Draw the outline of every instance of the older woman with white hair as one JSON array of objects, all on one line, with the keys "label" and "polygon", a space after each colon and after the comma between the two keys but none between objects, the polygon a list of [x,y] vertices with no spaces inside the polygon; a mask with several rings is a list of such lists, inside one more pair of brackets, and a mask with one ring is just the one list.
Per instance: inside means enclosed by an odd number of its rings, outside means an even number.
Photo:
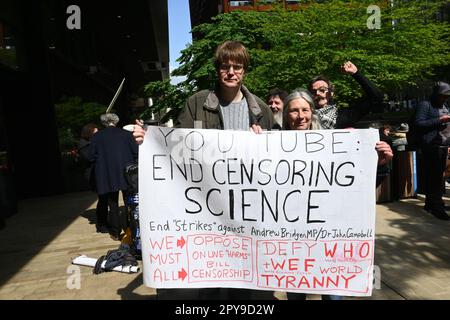
[{"label": "older woman with white hair", "polygon": [[[287,96],[284,102],[283,117],[283,130],[321,130],[322,126],[318,116],[317,116],[313,99],[309,92],[305,89],[297,88]],[[385,142],[378,141],[375,147],[379,154],[379,165],[383,165],[393,157],[392,151],[389,145]],[[306,300],[306,294],[300,293],[287,293],[288,300]],[[324,295],[323,300],[341,300],[342,296],[330,295]]]},{"label": "older woman with white hair", "polygon": [[283,130],[319,130],[323,128],[318,117],[315,113],[315,108],[313,99],[308,91],[304,89],[296,89],[286,97],[284,102],[285,106],[283,110]]},{"label": "older woman with white hair", "polygon": [[119,121],[119,118],[116,114],[112,113],[105,113],[100,116],[101,123],[106,127],[116,126],[117,125]]}]

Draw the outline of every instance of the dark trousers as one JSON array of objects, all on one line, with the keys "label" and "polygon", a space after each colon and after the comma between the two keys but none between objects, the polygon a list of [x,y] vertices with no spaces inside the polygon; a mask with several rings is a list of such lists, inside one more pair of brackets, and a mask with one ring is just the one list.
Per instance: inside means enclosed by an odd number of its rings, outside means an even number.
[{"label": "dark trousers", "polygon": [[[290,300],[306,300],[307,294],[301,293],[294,293],[288,292],[287,295],[287,299]],[[322,295],[322,300],[343,300],[343,296],[331,295]]]},{"label": "dark trousers", "polygon": [[306,300],[306,294],[302,293],[297,293],[287,292],[287,300]]},{"label": "dark trousers", "polygon": [[[107,226],[109,225],[110,232],[114,235],[119,235],[121,230],[120,221],[119,207],[118,202],[118,197],[119,191],[99,195],[96,212],[97,220],[97,225],[100,226],[102,225]],[[108,207],[109,209],[109,215],[108,212]]]},{"label": "dark trousers", "polygon": [[425,193],[426,197],[425,204],[431,209],[444,209],[444,203],[442,199],[445,189],[443,175],[446,165],[446,161],[448,152],[448,148],[446,146],[430,145],[422,148],[425,176],[424,174],[425,182]]},{"label": "dark trousers", "polygon": [[273,295],[274,291],[267,291],[246,289],[224,288],[203,288],[201,289],[157,289],[157,299],[160,300],[273,300],[277,299]]}]

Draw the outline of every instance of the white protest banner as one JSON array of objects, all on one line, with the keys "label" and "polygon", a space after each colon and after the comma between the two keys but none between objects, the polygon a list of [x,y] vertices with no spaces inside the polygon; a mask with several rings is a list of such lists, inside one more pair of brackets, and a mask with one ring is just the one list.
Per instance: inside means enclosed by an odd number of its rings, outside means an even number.
[{"label": "white protest banner", "polygon": [[377,158],[375,147],[378,136],[377,130],[276,131],[259,134],[248,132],[157,127],[149,127],[139,151],[139,202],[144,284],[156,288],[182,288],[227,287],[338,295],[371,296],[373,277],[375,210],[375,185]]}]

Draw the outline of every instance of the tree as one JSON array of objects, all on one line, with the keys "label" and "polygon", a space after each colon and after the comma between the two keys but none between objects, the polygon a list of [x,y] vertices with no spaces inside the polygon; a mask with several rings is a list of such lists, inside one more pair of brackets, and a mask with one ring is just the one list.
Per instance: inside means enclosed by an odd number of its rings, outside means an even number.
[{"label": "tree", "polygon": [[144,91],[147,95],[153,98],[154,102],[153,106],[149,108],[143,113],[140,116],[141,119],[147,119],[151,118],[152,114],[165,114],[159,120],[163,123],[171,119],[175,119],[181,107],[186,99],[190,96],[194,89],[188,84],[184,82],[174,85],[171,84],[169,79],[161,81],[151,82],[145,86]]},{"label": "tree", "polygon": [[72,97],[68,98],[66,97],[59,103],[55,105],[56,120],[60,145],[63,150],[68,150],[74,147],[79,138],[82,127],[88,123],[94,123],[100,126],[100,115],[104,113],[106,109],[106,106],[92,102],[83,102],[80,97]]},{"label": "tree", "polygon": [[[185,76],[186,80],[177,87],[159,83],[154,83],[148,86],[147,93],[154,97],[164,97],[164,104],[172,106],[171,117],[176,115],[174,108],[182,108],[181,99],[196,90],[212,87],[216,78],[212,58],[213,52],[217,45],[226,40],[231,39],[242,41],[250,51],[252,59],[245,81],[246,86],[257,95],[265,97],[270,88],[279,87],[289,90],[299,87],[305,87],[313,76],[322,74],[331,78],[337,88],[336,101],[351,101],[359,97],[362,93],[351,77],[340,74],[339,67],[344,61],[351,60],[377,85],[387,93],[393,93],[397,91],[416,86],[419,81],[433,79],[439,68],[448,67],[450,59],[448,44],[450,32],[449,23],[436,19],[436,13],[448,1],[395,1],[391,7],[390,1],[383,1],[381,5],[381,28],[373,30],[369,29],[367,8],[374,1],[351,1],[334,0],[321,3],[312,3],[301,11],[289,11],[279,7],[267,12],[247,12],[235,11],[215,17],[212,23],[200,25],[191,30],[202,37],[183,50],[179,61],[181,66],[172,72],[172,76]],[[155,90],[161,87],[168,90],[164,93]],[[163,110],[160,104],[155,104],[155,109]],[[181,88],[184,90],[182,95],[176,94]]]}]

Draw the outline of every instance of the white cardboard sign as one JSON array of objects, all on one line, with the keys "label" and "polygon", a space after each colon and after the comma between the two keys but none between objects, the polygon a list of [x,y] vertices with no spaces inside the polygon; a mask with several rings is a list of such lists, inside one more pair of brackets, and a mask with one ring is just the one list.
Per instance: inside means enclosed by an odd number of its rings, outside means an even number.
[{"label": "white cardboard sign", "polygon": [[186,288],[227,287],[338,295],[367,296],[372,292],[375,225],[375,187],[377,156],[375,146],[379,133],[374,129],[355,130],[287,131],[265,132],[259,135],[251,132],[195,129],[177,129],[162,127],[149,127],[144,141],[139,150],[139,202],[144,284],[154,288]]}]

